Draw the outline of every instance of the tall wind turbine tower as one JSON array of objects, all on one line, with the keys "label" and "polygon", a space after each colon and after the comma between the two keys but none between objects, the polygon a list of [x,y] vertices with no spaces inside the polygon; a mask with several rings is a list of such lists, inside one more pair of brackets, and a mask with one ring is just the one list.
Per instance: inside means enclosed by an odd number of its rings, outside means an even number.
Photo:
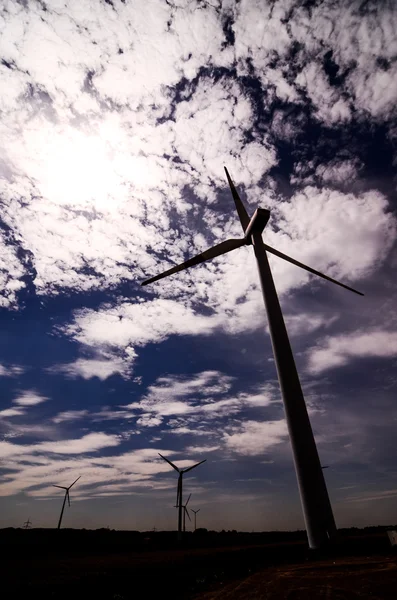
[{"label": "tall wind turbine tower", "polygon": [[159,456],[169,464],[172,468],[178,472],[179,476],[178,475],[177,494],[176,506],[178,509],[178,540],[180,541],[182,538],[182,529],[184,521],[183,517],[185,512],[187,509],[183,507],[182,501],[183,485],[183,475],[188,472],[202,464],[207,461],[206,459],[192,466],[185,469],[180,469],[168,459],[159,453]]},{"label": "tall wind turbine tower", "polygon": [[57,528],[60,529],[62,521],[65,506],[66,500],[67,498],[69,507],[70,507],[70,496],[69,492],[71,488],[80,478],[82,476],[80,476],[68,487],[56,485],[52,485],[55,487],[65,490],[65,494],[59,519]]},{"label": "tall wind turbine tower", "polygon": [[357,294],[362,295],[362,293],[276,250],[263,242],[262,233],[270,217],[270,210],[257,208],[251,220],[225,167],[226,174],[243,231],[244,237],[240,239],[229,239],[178,265],[162,273],[143,282],[143,286],[246,245],[252,245],[256,259],[265,307],[267,314],[273,350],[284,406],[292,449],[306,528],[310,548],[318,548],[325,545],[336,532],[336,528],[332,510],[300,382],[267,256],[269,252],[291,263]]}]

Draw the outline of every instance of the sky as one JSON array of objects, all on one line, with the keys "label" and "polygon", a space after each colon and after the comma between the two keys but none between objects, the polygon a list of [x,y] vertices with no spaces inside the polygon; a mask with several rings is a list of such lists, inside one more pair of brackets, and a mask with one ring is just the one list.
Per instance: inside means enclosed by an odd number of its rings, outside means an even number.
[{"label": "sky", "polygon": [[185,495],[198,513],[198,527],[252,531],[298,529],[304,526],[281,397],[252,247],[246,247],[143,288],[140,282],[224,240],[243,236],[223,169],[226,165],[251,216],[258,205],[272,211],[263,236],[267,244],[365,293],[362,298],[275,257],[270,258],[317,444],[338,528],[395,523],[397,493],[396,440],[397,292],[396,201],[397,127],[397,5],[394,1],[196,0],[3,0],[0,7],[0,389],[0,527],[21,526],[29,516],[35,527],[56,527],[63,493],[52,485],[70,485],[80,474],[64,516],[64,527],[136,529],[176,529],[176,474],[158,455],[159,451],[182,468],[205,459],[205,463],[185,476]]}]

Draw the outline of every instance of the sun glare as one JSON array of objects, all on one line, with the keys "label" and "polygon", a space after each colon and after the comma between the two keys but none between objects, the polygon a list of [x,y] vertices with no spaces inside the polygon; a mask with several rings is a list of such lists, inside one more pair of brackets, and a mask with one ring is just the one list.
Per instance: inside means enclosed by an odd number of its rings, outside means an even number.
[{"label": "sun glare", "polygon": [[120,177],[114,170],[112,157],[104,141],[100,137],[88,136],[76,130],[72,130],[53,139],[46,148],[47,155],[39,186],[44,197],[53,202],[63,205],[78,205],[94,207],[103,210],[111,210],[125,198],[125,190]]}]

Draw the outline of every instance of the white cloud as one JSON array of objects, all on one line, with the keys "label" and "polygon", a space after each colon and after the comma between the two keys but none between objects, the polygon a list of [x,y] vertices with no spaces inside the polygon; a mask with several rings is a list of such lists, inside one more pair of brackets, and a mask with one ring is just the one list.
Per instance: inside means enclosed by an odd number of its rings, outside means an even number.
[{"label": "white cloud", "polygon": [[67,411],[59,413],[51,420],[55,423],[59,423],[79,420],[85,417],[89,414],[88,410],[70,410],[72,411]]},{"label": "white cloud", "polygon": [[351,158],[335,158],[326,162],[320,160],[318,165],[313,161],[297,162],[294,166],[294,173],[291,177],[291,183],[298,183],[300,186],[305,185],[312,185],[341,186],[349,190],[353,182],[357,180],[362,169],[363,165],[358,158],[352,156]]},{"label": "white cloud", "polygon": [[177,377],[169,376],[164,376],[157,379],[155,383],[148,387],[148,391],[146,396],[147,400],[154,399],[159,400],[162,398],[168,400],[175,397],[180,398],[215,395],[223,394],[229,390],[235,378],[214,370],[207,370],[190,377],[182,376]]},{"label": "white cloud", "polygon": [[244,0],[236,5],[236,15],[233,29],[236,37],[235,44],[236,57],[240,59],[238,66],[242,73],[246,74],[246,64],[241,59],[249,58],[258,72],[264,71],[274,56],[285,56],[291,44],[287,21],[289,10],[293,3],[290,1],[279,3],[275,6],[265,4],[259,0]]},{"label": "white cloud", "polygon": [[108,447],[116,446],[120,444],[120,438],[114,435],[110,435],[103,433],[89,433],[81,438],[48,442],[42,442],[32,445],[13,444],[8,442],[0,442],[0,456],[5,457],[24,454],[35,453],[74,454],[82,454],[96,451]]},{"label": "white cloud", "polygon": [[340,7],[329,7],[327,11],[333,22],[343,19],[344,28],[333,28],[330,37],[330,42],[334,50],[336,60],[345,67],[353,67],[346,78],[346,87],[351,91],[357,108],[370,113],[375,117],[385,118],[393,114],[395,110],[396,91],[393,83],[395,76],[395,64],[391,64],[386,71],[376,59],[381,58],[386,62],[391,61],[395,55],[397,46],[392,24],[397,16],[395,3],[380,4],[362,11],[358,1],[350,5],[345,5],[341,14]]},{"label": "white cloud", "polygon": [[208,436],[213,434],[212,430],[204,429],[198,429],[185,426],[181,426],[173,426],[168,430],[163,430],[162,434],[163,433],[170,433],[176,435],[183,435],[204,436]]},{"label": "white cloud", "polygon": [[14,377],[18,375],[20,375],[24,372],[24,368],[20,366],[16,365],[9,365],[5,366],[1,364],[0,365],[0,377]]},{"label": "white cloud", "polygon": [[308,96],[313,103],[316,109],[316,115],[323,121],[331,125],[335,123],[347,121],[351,119],[351,112],[349,104],[341,97],[341,89],[332,88],[328,81],[321,64],[313,61],[305,65],[296,78],[296,83],[301,87],[305,89]]},{"label": "white cloud", "polygon": [[[364,7],[358,0],[350,3],[323,3],[309,10],[301,7],[294,11],[294,16],[290,22],[290,31],[295,40],[302,44],[304,49],[309,56],[322,58],[327,51],[331,50],[333,59],[339,68],[338,75],[346,73],[344,86],[346,93],[350,93],[355,108],[361,112],[368,112],[375,117],[386,118],[392,115],[395,109],[396,92],[392,83],[394,72],[394,65],[385,69],[377,59],[381,58],[386,62],[391,61],[396,51],[396,43],[392,25],[396,17],[396,7],[394,3],[379,3]],[[343,27],[338,27],[338,23],[343,23]],[[324,101],[318,97],[320,105]]]},{"label": "white cloud", "polygon": [[220,449],[220,448],[219,444],[215,446],[188,446],[185,450],[186,453],[195,455],[198,454],[203,454],[214,452]]},{"label": "white cloud", "polygon": [[356,359],[368,357],[374,357],[383,358],[392,357],[397,355],[397,332],[380,330],[373,329],[369,331],[361,331],[348,334],[327,337],[317,346],[310,350],[308,365],[309,371],[315,374],[321,373],[326,370],[346,365]]},{"label": "white cloud", "polygon": [[[344,194],[334,190],[309,187],[295,194],[291,202],[284,203],[278,207],[280,218],[277,225],[284,231],[282,235],[272,234],[266,237],[271,245],[302,262],[337,279],[343,279],[347,282],[366,276],[378,266],[387,254],[395,240],[396,224],[394,217],[387,212],[388,204],[383,195],[376,191],[366,192],[357,197],[352,194]],[[279,293],[293,286],[300,285],[308,278],[302,270],[291,266],[286,262],[274,259],[272,262]]]},{"label": "white cloud", "polygon": [[357,159],[339,160],[336,159],[327,164],[319,165],[316,170],[316,175],[320,180],[326,184],[346,184],[350,185],[358,176],[358,172],[362,166]]},{"label": "white cloud", "polygon": [[154,417],[151,415],[144,415],[139,418],[138,418],[136,424],[142,427],[158,427],[162,422],[162,418],[158,417]]},{"label": "white cloud", "polygon": [[19,394],[13,401],[16,404],[23,406],[34,406],[49,400],[49,398],[41,395],[33,390],[26,390]]},{"label": "white cloud", "polygon": [[223,439],[227,448],[242,455],[252,456],[264,454],[270,450],[276,445],[284,442],[288,434],[287,425],[284,419],[279,421],[265,421],[261,422],[255,421],[247,421],[237,428],[223,435]]},{"label": "white cloud", "polygon": [[285,320],[288,332],[290,336],[294,336],[312,333],[318,329],[323,328],[329,328],[338,318],[338,316],[328,316],[316,314],[309,314],[301,313],[303,314],[285,315]]},{"label": "white cloud", "polygon": [[24,410],[20,408],[8,408],[10,409],[5,409],[1,411],[0,412],[0,418],[5,418],[17,416],[20,416],[24,414]]},{"label": "white cloud", "polygon": [[[148,388],[147,392],[140,400],[124,407],[138,414],[143,413],[137,420],[137,426],[151,426],[158,425],[170,416],[174,419],[168,419],[167,426],[172,428],[173,433],[181,434],[190,433],[198,435],[206,435],[213,432],[206,427],[200,432],[203,422],[211,421],[236,414],[248,408],[263,406],[268,406],[273,402],[274,390],[269,386],[260,387],[255,393],[238,393],[233,395],[230,390],[235,378],[216,371],[204,371],[193,376],[165,377],[160,378]],[[194,426],[193,430],[186,425]]]},{"label": "white cloud", "polygon": [[123,377],[126,373],[126,364],[121,360],[115,358],[109,359],[81,359],[76,360],[75,362],[51,367],[50,371],[65,373],[68,377],[73,378],[81,377],[84,379],[89,379],[93,377],[97,377],[102,380],[102,381],[115,374],[119,374]]},{"label": "white cloud", "polygon": [[[59,484],[70,483],[80,474],[82,478],[74,490],[74,498],[100,496],[102,492],[115,495],[127,490],[131,493],[140,488],[167,489],[171,484],[151,479],[157,474],[168,472],[168,465],[158,457],[158,451],[167,455],[167,450],[154,448],[133,450],[123,454],[104,457],[85,457],[74,455],[67,457],[53,453],[53,446],[45,450],[42,445],[25,446],[0,442],[0,454],[3,458],[3,466],[8,472],[0,485],[0,495],[10,495],[23,491],[28,495],[38,497],[56,495],[54,488],[48,487],[55,483]],[[86,452],[94,451],[100,444],[107,447],[116,445],[117,440],[116,436],[107,436],[107,440],[103,438],[104,434],[90,434],[79,440],[68,440],[75,444],[80,442],[80,447]],[[191,461],[181,461],[181,466],[187,466]],[[70,446],[69,444],[65,453],[69,454]]]},{"label": "white cloud", "polygon": [[[253,107],[239,85],[226,79],[214,85],[211,79],[200,81],[194,95],[187,101],[179,103],[176,110],[175,135],[179,156],[188,162],[200,175],[200,186],[207,184],[212,180],[221,185],[224,181],[223,167],[226,162],[236,181],[247,185],[258,182],[261,176],[276,163],[276,155],[266,136],[250,143],[244,142],[244,134],[252,126]],[[207,127],[210,121],[211,128]],[[218,143],[213,143],[214,138]]]},{"label": "white cloud", "polygon": [[97,422],[109,420],[113,420],[124,419],[128,420],[136,416],[132,411],[128,410],[123,410],[123,407],[119,408],[102,407],[100,411],[90,414],[91,419]]},{"label": "white cloud", "polygon": [[[313,103],[318,118],[331,125],[344,120],[350,120],[353,107],[362,114],[368,113],[377,118],[387,118],[395,114],[396,92],[394,84],[396,44],[393,26],[396,16],[396,8],[394,3],[363,6],[359,0],[348,3],[324,2],[309,8],[292,0],[273,4],[249,0],[245,0],[235,7],[235,22],[233,26],[236,37],[235,50],[239,73],[245,75],[249,72],[247,58],[264,85],[272,83],[279,99],[297,102],[302,101],[298,88],[303,89]],[[342,78],[338,86],[331,84],[323,67],[324,55],[330,52],[337,69],[337,75]],[[295,49],[293,61],[287,54]]]},{"label": "white cloud", "polygon": [[0,233],[0,287],[1,291],[0,300],[0,307],[10,307],[14,305],[16,301],[18,291],[25,287],[25,283],[21,279],[26,273],[25,267],[21,262],[17,255],[16,246],[6,241],[4,234],[1,230]]}]

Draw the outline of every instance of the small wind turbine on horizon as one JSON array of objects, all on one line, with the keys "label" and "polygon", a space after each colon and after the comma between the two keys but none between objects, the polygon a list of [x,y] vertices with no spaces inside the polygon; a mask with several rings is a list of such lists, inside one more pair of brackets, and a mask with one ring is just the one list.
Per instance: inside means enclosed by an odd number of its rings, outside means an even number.
[{"label": "small wind turbine on horizon", "polygon": [[282,253],[263,242],[262,233],[270,217],[270,210],[257,207],[251,220],[225,167],[226,174],[244,235],[242,239],[230,239],[220,243],[175,267],[142,282],[143,286],[246,245],[252,245],[255,253],[264,302],[267,314],[273,350],[284,406],[294,460],[308,540],[310,548],[318,548],[328,543],[329,539],[336,533],[336,527],[323,473],[290,343],[268,259],[267,251],[309,272],[357,294],[362,296],[362,293]]},{"label": "small wind turbine on horizon", "polygon": [[26,522],[24,522],[24,529],[28,529],[31,528],[32,522],[30,520],[30,516]]},{"label": "small wind turbine on horizon", "polygon": [[183,505],[182,503],[183,511],[183,532],[187,531],[186,530],[186,515],[188,518],[190,522],[191,520],[188,509],[187,508],[187,504],[189,503],[191,496],[191,494],[189,494],[189,496],[185,504]]},{"label": "small wind turbine on horizon", "polygon": [[183,486],[183,475],[188,472],[202,464],[207,461],[205,459],[197,463],[192,466],[185,469],[180,469],[168,459],[159,453],[158,453],[160,457],[168,463],[172,468],[178,472],[179,476],[178,478],[177,491],[176,507],[178,508],[178,540],[180,541],[182,538],[182,528],[184,521],[183,516],[187,509],[183,510],[182,500]]},{"label": "small wind turbine on horizon", "polygon": [[69,507],[70,507],[70,496],[69,492],[73,485],[82,477],[80,476],[68,487],[56,485],[53,484],[53,487],[56,487],[65,490],[65,494],[59,519],[57,529],[60,529],[64,511],[66,500],[67,498]]},{"label": "small wind turbine on horizon", "polygon": [[194,514],[194,530],[195,532],[197,528],[196,523],[197,517],[197,513],[202,509],[196,509],[198,510],[191,509]]}]

